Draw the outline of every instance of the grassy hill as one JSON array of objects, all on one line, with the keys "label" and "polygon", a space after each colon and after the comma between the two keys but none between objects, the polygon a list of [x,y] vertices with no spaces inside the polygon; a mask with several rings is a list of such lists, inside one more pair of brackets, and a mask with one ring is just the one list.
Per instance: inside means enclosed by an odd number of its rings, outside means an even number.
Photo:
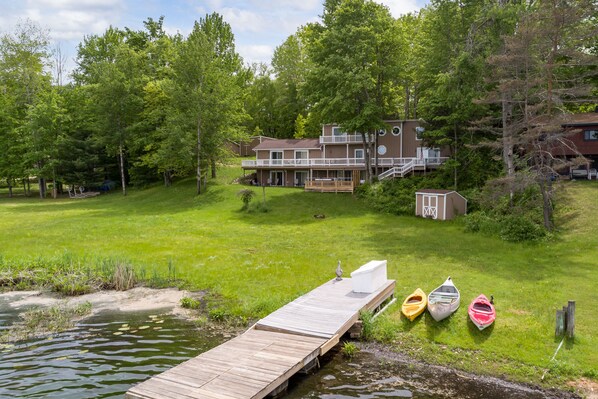
[{"label": "grassy hill", "polygon": [[[419,286],[428,293],[451,275],[462,294],[462,306],[452,317],[440,323],[434,323],[429,315],[410,323],[400,317],[400,306],[395,306],[377,322],[377,336],[397,349],[425,359],[452,364],[467,369],[509,375],[536,383],[547,369],[546,381],[581,377],[598,378],[598,297],[596,286],[598,279],[598,184],[594,182],[568,182],[558,215],[562,231],[555,241],[536,244],[505,243],[496,238],[464,233],[461,221],[445,222],[375,213],[359,200],[349,195],[308,193],[293,188],[265,188],[269,212],[242,212],[238,191],[243,187],[231,182],[242,173],[237,166],[222,169],[219,180],[210,185],[207,194],[194,197],[194,181],[182,181],[170,188],[156,187],[132,192],[127,197],[114,193],[94,198],[47,200],[0,197],[0,254],[6,259],[69,257],[80,259],[122,258],[133,264],[142,274],[167,273],[170,265],[187,288],[210,290],[227,298],[228,312],[253,317],[262,316],[333,277],[337,260],[341,260],[346,275],[371,259],[388,259],[389,277],[397,280],[396,296],[401,300]],[[577,300],[576,341],[565,345],[554,362],[550,360],[559,342],[554,337],[555,310],[566,304],[569,299]],[[498,316],[494,327],[481,333],[468,321],[466,306],[481,292],[495,296]],[[253,188],[258,195],[254,201],[261,201],[262,188]],[[324,219],[314,218],[315,213],[325,215]]]}]

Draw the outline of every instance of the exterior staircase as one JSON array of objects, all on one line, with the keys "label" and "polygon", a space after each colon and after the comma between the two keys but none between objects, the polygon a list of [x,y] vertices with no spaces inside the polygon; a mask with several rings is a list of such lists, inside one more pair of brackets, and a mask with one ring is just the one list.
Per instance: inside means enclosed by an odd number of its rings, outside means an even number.
[{"label": "exterior staircase", "polygon": [[378,175],[378,180],[383,180],[387,178],[403,177],[407,174],[413,171],[415,167],[415,162],[416,161],[412,160],[402,165],[393,167],[386,171]]}]

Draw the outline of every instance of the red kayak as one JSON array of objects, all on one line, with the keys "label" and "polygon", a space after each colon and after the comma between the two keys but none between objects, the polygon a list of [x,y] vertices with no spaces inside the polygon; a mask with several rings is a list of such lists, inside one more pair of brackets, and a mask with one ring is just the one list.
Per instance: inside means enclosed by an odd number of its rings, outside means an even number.
[{"label": "red kayak", "polygon": [[494,321],[496,317],[496,312],[492,302],[489,301],[485,295],[481,294],[477,298],[473,300],[469,306],[468,311],[469,316],[473,323],[477,326],[480,331],[491,325]]}]

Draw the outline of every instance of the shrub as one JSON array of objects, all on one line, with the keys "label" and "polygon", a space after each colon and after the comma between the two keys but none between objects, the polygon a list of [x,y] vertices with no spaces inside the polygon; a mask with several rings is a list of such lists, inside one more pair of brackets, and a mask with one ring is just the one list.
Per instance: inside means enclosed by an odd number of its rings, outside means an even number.
[{"label": "shrub", "polygon": [[122,263],[118,263],[115,268],[113,278],[113,285],[115,290],[121,291],[125,291],[132,288],[136,285],[136,279],[134,270],[132,266],[127,264]]},{"label": "shrub", "polygon": [[358,350],[357,346],[354,343],[350,342],[344,342],[341,350],[343,355],[349,359],[353,358],[357,352]]},{"label": "shrub", "polygon": [[360,312],[360,318],[362,322],[362,326],[361,339],[367,341],[373,338],[374,328],[374,324],[373,313],[368,311],[368,312]]},{"label": "shrub", "polygon": [[500,236],[503,240],[512,242],[527,241],[536,241],[541,239],[546,236],[546,230],[541,226],[526,217],[521,217],[513,215],[509,215],[502,218],[500,222]]},{"label": "shrub", "polygon": [[209,311],[209,319],[219,322],[225,321],[228,316],[228,314],[225,310],[220,308],[216,308]]},{"label": "shrub", "polygon": [[468,214],[464,216],[465,230],[467,232],[477,232],[489,235],[498,235],[500,230],[500,226],[498,221],[484,212],[481,211]]},{"label": "shrub", "polygon": [[253,190],[247,189],[242,189],[244,190],[240,190],[237,194],[241,199],[243,203],[242,211],[243,210],[247,210],[251,201],[255,196],[256,194]]},{"label": "shrub", "polygon": [[181,298],[181,305],[183,308],[190,309],[200,309],[201,305],[200,301],[194,298],[188,297],[185,297]]}]

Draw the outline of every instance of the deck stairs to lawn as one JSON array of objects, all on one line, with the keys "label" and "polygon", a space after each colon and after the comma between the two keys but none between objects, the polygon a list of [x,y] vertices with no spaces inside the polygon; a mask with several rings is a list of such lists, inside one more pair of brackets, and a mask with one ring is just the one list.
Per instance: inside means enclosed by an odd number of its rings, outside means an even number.
[{"label": "deck stairs to lawn", "polygon": [[383,180],[388,178],[403,177],[407,174],[411,172],[415,169],[415,162],[416,161],[412,160],[402,165],[393,167],[382,173],[378,175],[378,180]]}]

